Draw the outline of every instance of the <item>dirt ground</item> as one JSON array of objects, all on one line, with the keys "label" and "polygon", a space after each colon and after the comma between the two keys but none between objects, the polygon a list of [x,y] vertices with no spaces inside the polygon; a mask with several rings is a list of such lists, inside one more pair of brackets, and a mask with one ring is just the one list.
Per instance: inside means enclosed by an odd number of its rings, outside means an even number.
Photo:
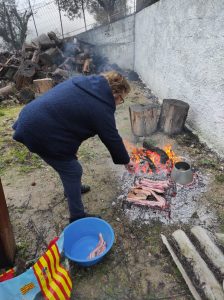
[{"label": "dirt ground", "polygon": [[[73,281],[73,294],[72,299],[81,300],[147,300],[176,299],[180,300],[193,299],[170,256],[163,245],[160,237],[160,233],[167,235],[177,228],[190,226],[195,223],[196,216],[192,214],[192,219],[189,225],[178,224],[172,225],[163,225],[157,222],[149,225],[143,224],[139,221],[131,222],[122,209],[117,199],[121,192],[122,180],[125,170],[123,166],[114,165],[107,150],[97,136],[86,141],[81,147],[78,155],[84,170],[83,183],[91,185],[91,192],[83,196],[83,200],[86,210],[91,213],[99,214],[112,225],[115,233],[115,242],[112,249],[102,262],[90,268],[84,268],[71,264],[71,269]],[[37,259],[43,252],[48,244],[55,236],[59,235],[68,223],[68,210],[61,183],[56,173],[36,156],[30,153],[21,145],[11,140],[12,133],[11,126],[22,107],[17,105],[0,108],[0,174],[2,181],[18,248],[17,258],[28,260]],[[193,165],[209,176],[209,184],[206,192],[201,195],[200,201],[201,205],[206,205],[208,210],[213,210],[216,217],[209,228],[217,231],[224,232],[224,212],[223,208],[224,180],[223,175],[224,163],[204,145],[199,142],[196,136],[186,132],[174,138],[169,138],[159,132],[150,137],[159,147],[172,142],[173,148],[178,155],[188,155]],[[116,113],[117,125],[121,136],[128,141],[134,142],[131,132],[128,107],[133,104],[140,103],[150,103],[152,100],[150,92],[140,83],[132,82],[132,91],[124,105],[119,107]]]}]

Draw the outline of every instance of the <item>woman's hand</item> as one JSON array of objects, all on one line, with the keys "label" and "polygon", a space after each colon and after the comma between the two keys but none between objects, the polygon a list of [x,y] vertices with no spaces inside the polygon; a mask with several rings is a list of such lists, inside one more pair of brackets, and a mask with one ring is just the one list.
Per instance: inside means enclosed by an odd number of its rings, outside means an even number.
[{"label": "woman's hand", "polygon": [[135,173],[136,165],[136,164],[130,161],[129,163],[125,165],[125,167],[128,171],[129,173],[134,174]]}]

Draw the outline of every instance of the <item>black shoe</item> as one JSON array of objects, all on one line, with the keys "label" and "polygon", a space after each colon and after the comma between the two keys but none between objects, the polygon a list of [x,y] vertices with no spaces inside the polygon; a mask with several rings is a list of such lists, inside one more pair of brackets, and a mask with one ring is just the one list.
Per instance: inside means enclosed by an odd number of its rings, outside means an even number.
[{"label": "black shoe", "polygon": [[83,218],[90,217],[94,217],[102,219],[101,218],[99,215],[85,213],[82,215],[80,215],[76,217],[71,217],[69,220],[69,222],[70,224],[75,221]]},{"label": "black shoe", "polygon": [[[82,194],[86,193],[90,191],[90,186],[88,185],[81,185],[81,194]],[[64,193],[64,197],[67,198],[67,196],[65,192]]]},{"label": "black shoe", "polygon": [[90,191],[90,186],[88,185],[81,185],[81,192],[82,194],[86,193]]}]

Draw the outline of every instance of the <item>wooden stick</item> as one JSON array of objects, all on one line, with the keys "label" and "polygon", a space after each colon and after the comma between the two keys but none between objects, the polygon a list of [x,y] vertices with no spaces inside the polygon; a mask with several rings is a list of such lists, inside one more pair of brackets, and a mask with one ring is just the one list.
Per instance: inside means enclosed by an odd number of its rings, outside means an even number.
[{"label": "wooden stick", "polygon": [[167,248],[173,259],[177,267],[181,273],[193,296],[195,300],[202,300],[202,299],[193,285],[190,279],[182,265],[172,248],[166,237],[162,234],[161,233],[161,237],[164,244]]},{"label": "wooden stick", "polygon": [[10,222],[8,210],[6,203],[5,197],[1,181],[1,178],[0,181],[0,267],[3,267],[12,266],[14,261],[16,248],[14,235],[12,230],[12,226]]}]

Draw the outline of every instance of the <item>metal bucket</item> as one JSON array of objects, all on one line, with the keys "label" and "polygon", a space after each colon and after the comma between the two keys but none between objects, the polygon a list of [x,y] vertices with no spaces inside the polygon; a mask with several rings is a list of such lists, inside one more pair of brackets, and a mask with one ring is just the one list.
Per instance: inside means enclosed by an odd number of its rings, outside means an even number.
[{"label": "metal bucket", "polygon": [[175,181],[177,183],[184,185],[191,183],[193,180],[193,172],[189,163],[184,161],[180,161],[180,162],[175,163],[173,170],[171,172],[171,179]]}]

